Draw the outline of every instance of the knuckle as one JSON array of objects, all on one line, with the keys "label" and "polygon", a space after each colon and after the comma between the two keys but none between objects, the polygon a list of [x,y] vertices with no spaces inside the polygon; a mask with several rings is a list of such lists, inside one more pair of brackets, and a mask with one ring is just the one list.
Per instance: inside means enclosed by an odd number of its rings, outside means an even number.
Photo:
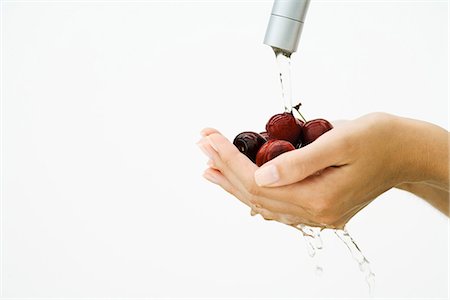
[{"label": "knuckle", "polygon": [[247,201],[256,209],[261,209],[262,207],[262,206],[258,198],[259,197],[254,196],[250,194],[246,196]]},{"label": "knuckle", "polygon": [[250,203],[254,208],[259,209],[262,207],[258,197],[255,196],[249,193],[247,193],[247,195],[245,197],[248,203]]},{"label": "knuckle", "polygon": [[278,220],[278,216],[275,214],[265,209],[261,209],[263,208],[259,209],[259,214],[267,221]]},{"label": "knuckle", "polygon": [[267,221],[274,220],[270,214],[265,212],[262,212],[260,213],[261,215],[264,219],[265,220]]},{"label": "knuckle", "polygon": [[277,222],[278,221],[284,224],[291,225],[303,223],[303,220],[300,220],[302,219],[296,216],[288,214],[279,214]]},{"label": "knuckle", "polygon": [[247,182],[246,181],[244,188],[245,186],[246,191],[249,193],[251,198],[256,198],[261,195],[260,194],[261,192],[259,187],[253,182],[249,182],[251,181]]},{"label": "knuckle", "polygon": [[233,160],[233,159],[232,155],[223,155],[222,157],[221,155],[221,159],[224,165],[229,166],[232,164]]}]

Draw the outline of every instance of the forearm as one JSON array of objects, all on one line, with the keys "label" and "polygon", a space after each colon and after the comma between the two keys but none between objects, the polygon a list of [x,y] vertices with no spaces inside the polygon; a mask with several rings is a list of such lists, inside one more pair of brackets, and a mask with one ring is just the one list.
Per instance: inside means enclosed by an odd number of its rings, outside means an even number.
[{"label": "forearm", "polygon": [[440,211],[450,217],[449,204],[449,191],[438,188],[425,183],[403,183],[399,185],[398,184],[397,188],[407,191],[427,201],[431,205]]},{"label": "forearm", "polygon": [[445,214],[449,215],[449,132],[444,129],[432,124],[421,121],[403,118],[398,118],[396,122],[401,128],[402,136],[398,137],[403,146],[402,157],[404,172],[400,184],[396,187],[410,192],[422,198]]}]

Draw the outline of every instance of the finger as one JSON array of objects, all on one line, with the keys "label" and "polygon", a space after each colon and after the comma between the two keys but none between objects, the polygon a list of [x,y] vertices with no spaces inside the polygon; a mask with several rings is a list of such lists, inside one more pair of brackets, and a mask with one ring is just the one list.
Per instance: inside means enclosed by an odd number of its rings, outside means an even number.
[{"label": "finger", "polygon": [[216,129],[207,127],[207,128],[202,129],[200,132],[201,136],[205,137],[209,135],[215,133],[219,133],[219,134],[221,133],[217,130]]},{"label": "finger", "polygon": [[[232,170],[230,170],[222,160],[219,154],[211,145],[207,138],[202,138],[197,144],[202,151],[209,157],[209,161],[207,163],[210,167],[220,171],[222,175],[226,177],[230,182],[240,190],[245,190],[245,188],[242,184],[242,180],[236,176]],[[249,159],[243,155],[240,156],[244,156],[244,159]],[[255,171],[252,170],[250,174],[251,174]],[[251,178],[253,176],[246,176]],[[240,152],[237,154],[241,154]]]},{"label": "finger", "polygon": [[[289,214],[294,213],[292,209],[279,209],[279,207],[272,204],[265,205],[264,209],[260,204],[254,205],[248,201],[248,199],[241,191],[234,187],[232,183],[219,171],[211,168],[204,171],[203,177],[209,181],[222,187],[226,191],[237,198],[242,202],[251,208],[251,215],[253,216],[259,213],[266,220],[274,220],[278,221],[282,223],[290,224],[295,223],[297,218]],[[267,208],[275,209],[275,211],[272,211]]]},{"label": "finger", "polygon": [[[245,198],[249,198],[244,185],[241,179],[230,169],[226,165],[222,160],[218,152],[214,150],[209,141],[205,136],[197,144],[202,151],[210,158],[210,162],[207,163],[213,168],[219,171],[237,190],[241,191],[242,194],[248,196]],[[254,170],[246,173],[248,173],[247,177],[252,178],[252,173],[253,175]],[[239,151],[238,155],[239,154],[248,160],[248,158],[243,155]]]},{"label": "finger", "polygon": [[211,169],[215,169],[218,173],[212,174],[208,179],[212,179],[209,181],[213,181],[219,174],[232,184],[236,189],[241,191],[243,190],[242,186],[239,181],[229,169],[223,168],[224,164],[221,160],[219,155],[212,147],[209,142],[206,138],[202,138],[197,144],[204,154],[209,157],[207,164]]},{"label": "finger", "polygon": [[250,199],[256,187],[257,186],[254,181],[253,175],[257,167],[252,161],[238,150],[230,141],[220,134],[214,133],[205,138],[208,144],[213,150],[216,155],[213,160],[218,169],[241,191],[245,191]]},{"label": "finger", "polygon": [[260,208],[261,209],[256,209],[257,213],[261,215],[262,216],[264,220],[269,221],[277,221],[280,219],[279,214],[273,212],[266,209]]},{"label": "finger", "polygon": [[218,154],[225,167],[230,169],[235,173],[246,174],[250,171],[256,171],[257,167],[248,157],[243,154],[227,139],[219,133],[212,133],[206,137],[207,140],[212,147]]},{"label": "finger", "polygon": [[300,224],[304,224],[304,221],[300,218],[296,216],[284,214],[277,213],[263,208],[252,208],[249,215],[254,216],[260,214],[264,220],[269,221],[276,221],[285,224],[289,225]]},{"label": "finger", "polygon": [[[208,151],[213,152],[213,158],[214,162],[223,175],[240,191],[242,196],[246,197],[247,201],[255,205],[259,205],[271,211],[283,214],[289,214],[301,216],[306,219],[311,219],[313,216],[308,207],[308,202],[311,196],[316,194],[317,185],[306,182],[300,186],[287,186],[279,188],[275,190],[268,187],[260,187],[255,183],[254,174],[258,168],[232,144],[224,137],[216,132],[204,139],[209,143],[203,142]],[[294,198],[293,195],[299,195]],[[305,205],[297,205],[302,203]]]},{"label": "finger", "polygon": [[328,167],[343,165],[343,143],[333,133],[329,132],[322,136],[314,142],[302,148],[284,153],[260,167],[254,174],[255,182],[260,186],[269,186],[271,187],[287,185],[300,181]]},{"label": "finger", "polygon": [[232,185],[218,170],[210,168],[209,168],[204,171],[203,176],[203,177],[209,181],[222,187],[224,190],[233,195],[237,193],[237,190]]},{"label": "finger", "polygon": [[289,214],[271,211],[268,209],[260,207],[256,207],[249,203],[236,188],[217,170],[209,168],[203,174],[204,178],[211,182],[220,186],[225,190],[240,200],[245,204],[251,207],[251,216],[255,216],[256,214],[260,214],[265,220],[270,221],[277,221],[289,225],[301,223],[306,223],[302,219],[296,216],[290,214],[294,212],[292,210],[288,210]]},{"label": "finger", "polygon": [[245,204],[250,207],[254,207],[242,193],[219,171],[215,169],[211,168],[209,168],[204,171],[203,177],[209,181],[220,186],[221,187],[227,192],[235,197]]},{"label": "finger", "polygon": [[216,165],[216,161],[220,158],[219,157],[218,153],[214,150],[206,139],[207,138],[201,138],[196,144],[200,149],[209,159],[211,161],[210,164],[212,164]]},{"label": "finger", "polygon": [[207,162],[207,164],[209,167],[217,170],[218,168],[212,159],[209,159]]},{"label": "finger", "polygon": [[305,223],[302,219],[296,216],[285,214],[276,213],[266,209],[260,208],[259,210],[258,208],[258,213],[267,221],[276,221],[288,225],[301,224]]},{"label": "finger", "polygon": [[251,215],[253,216],[259,213],[266,220],[275,220],[284,223],[293,223],[294,217],[289,217],[285,212],[293,213],[292,209],[286,210],[282,215],[277,208],[275,212],[268,209],[268,207],[273,208],[275,207],[272,205],[266,205],[264,209],[261,205],[256,205],[251,204],[243,194],[236,188],[233,185],[220,171],[210,168],[204,171],[203,177],[209,181],[222,187],[226,191],[237,198],[242,202],[251,208]]}]

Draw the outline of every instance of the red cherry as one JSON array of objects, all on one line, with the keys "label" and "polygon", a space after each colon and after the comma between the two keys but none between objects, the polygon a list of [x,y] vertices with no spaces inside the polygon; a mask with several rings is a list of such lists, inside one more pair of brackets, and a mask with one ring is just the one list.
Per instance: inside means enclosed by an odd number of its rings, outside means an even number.
[{"label": "red cherry", "polygon": [[260,131],[260,135],[264,137],[267,141],[271,139],[270,138],[267,132],[265,131],[261,132]]},{"label": "red cherry", "polygon": [[332,129],[333,127],[330,122],[324,119],[315,119],[309,121],[305,123],[303,127],[302,136],[303,146],[313,142],[314,141],[323,134],[328,131]]},{"label": "red cherry", "polygon": [[256,163],[259,167],[260,166],[278,156],[283,153],[293,150],[295,150],[295,148],[290,142],[283,140],[275,140],[275,139],[267,142],[261,147],[257,153],[256,158]]},{"label": "red cherry", "polygon": [[261,135],[255,132],[248,131],[238,134],[234,139],[233,143],[238,149],[242,153],[248,157],[253,162],[255,162],[257,153],[261,146],[266,143],[266,139]]},{"label": "red cherry", "polygon": [[283,140],[287,141],[294,145],[298,144],[300,140],[302,131],[303,122],[294,117],[291,113],[284,112],[286,113],[276,114],[270,118],[266,125],[266,130],[270,138],[270,139],[274,139]]}]

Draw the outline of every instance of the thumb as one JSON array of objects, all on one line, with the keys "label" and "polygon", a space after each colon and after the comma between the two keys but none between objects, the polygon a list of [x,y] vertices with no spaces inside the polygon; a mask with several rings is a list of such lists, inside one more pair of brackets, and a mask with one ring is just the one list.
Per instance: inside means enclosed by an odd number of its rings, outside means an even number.
[{"label": "thumb", "polygon": [[291,184],[302,180],[311,175],[328,167],[342,165],[343,149],[343,144],[340,140],[335,138],[333,134],[325,134],[312,143],[302,148],[287,152],[282,154],[265,164],[255,171],[255,181],[259,186],[276,187]]}]

